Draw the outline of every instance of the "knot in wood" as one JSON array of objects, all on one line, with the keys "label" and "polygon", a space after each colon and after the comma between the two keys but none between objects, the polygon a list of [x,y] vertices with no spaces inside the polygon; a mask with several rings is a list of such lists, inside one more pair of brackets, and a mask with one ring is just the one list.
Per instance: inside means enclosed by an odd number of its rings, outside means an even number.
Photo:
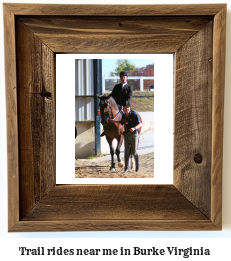
[{"label": "knot in wood", "polygon": [[49,99],[51,99],[51,95],[52,97],[51,93],[44,90],[43,90],[40,95],[41,95],[41,97]]},{"label": "knot in wood", "polygon": [[198,164],[200,164],[202,161],[202,155],[198,153],[194,155],[194,162]]}]

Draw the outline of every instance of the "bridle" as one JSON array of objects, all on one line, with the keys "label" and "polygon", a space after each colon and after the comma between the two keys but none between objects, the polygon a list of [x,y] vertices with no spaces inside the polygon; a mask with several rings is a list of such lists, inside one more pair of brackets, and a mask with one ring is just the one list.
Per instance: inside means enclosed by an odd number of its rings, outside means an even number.
[{"label": "bridle", "polygon": [[112,111],[110,103],[108,103],[110,102],[106,103],[109,108],[109,110],[105,111],[104,110],[104,114],[108,114],[109,115],[108,119],[111,120],[115,120],[118,115],[119,115],[120,111],[121,110],[119,110],[113,119],[111,119]]}]

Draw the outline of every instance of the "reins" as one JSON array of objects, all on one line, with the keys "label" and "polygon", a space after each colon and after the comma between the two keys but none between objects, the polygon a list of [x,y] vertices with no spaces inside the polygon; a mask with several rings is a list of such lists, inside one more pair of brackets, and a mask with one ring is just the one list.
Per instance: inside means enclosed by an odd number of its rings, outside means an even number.
[{"label": "reins", "polygon": [[120,112],[120,110],[119,110],[115,117],[112,119],[110,120],[113,120],[114,122],[114,120],[118,115]]}]

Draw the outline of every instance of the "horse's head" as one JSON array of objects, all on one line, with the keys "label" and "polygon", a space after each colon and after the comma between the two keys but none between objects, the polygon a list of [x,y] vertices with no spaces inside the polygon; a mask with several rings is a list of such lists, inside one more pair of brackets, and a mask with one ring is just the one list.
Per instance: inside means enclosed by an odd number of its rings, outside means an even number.
[{"label": "horse's head", "polygon": [[101,122],[103,126],[107,125],[108,123],[108,121],[111,117],[111,109],[110,100],[106,97],[102,95],[103,96],[98,95],[97,96],[100,100],[99,106],[100,106]]}]

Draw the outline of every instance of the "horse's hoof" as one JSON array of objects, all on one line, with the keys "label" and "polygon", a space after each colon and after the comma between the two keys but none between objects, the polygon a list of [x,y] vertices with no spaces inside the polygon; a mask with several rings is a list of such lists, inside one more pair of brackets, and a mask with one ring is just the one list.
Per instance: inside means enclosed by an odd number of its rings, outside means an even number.
[{"label": "horse's hoof", "polygon": [[122,160],[121,162],[118,162],[118,167],[123,168],[124,165]]},{"label": "horse's hoof", "polygon": [[110,171],[114,172],[115,170],[115,165],[114,164],[110,167]]}]

